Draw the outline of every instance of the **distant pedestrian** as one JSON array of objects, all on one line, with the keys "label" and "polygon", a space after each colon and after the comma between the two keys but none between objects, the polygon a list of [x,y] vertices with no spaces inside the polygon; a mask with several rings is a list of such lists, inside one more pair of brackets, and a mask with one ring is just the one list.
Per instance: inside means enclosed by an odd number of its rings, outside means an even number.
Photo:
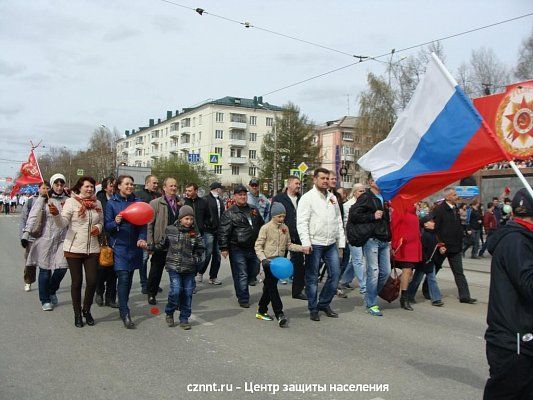
[{"label": "distant pedestrian", "polygon": [[270,220],[270,203],[268,199],[265,195],[260,192],[259,185],[259,181],[254,178],[250,180],[249,185],[250,190],[247,195],[247,202],[251,205],[258,209],[261,216],[265,223]]}]

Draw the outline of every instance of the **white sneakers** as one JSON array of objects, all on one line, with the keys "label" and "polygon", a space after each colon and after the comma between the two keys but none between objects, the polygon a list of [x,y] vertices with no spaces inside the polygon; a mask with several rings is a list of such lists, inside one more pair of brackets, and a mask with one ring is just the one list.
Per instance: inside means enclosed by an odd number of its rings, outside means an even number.
[{"label": "white sneakers", "polygon": [[50,303],[44,303],[42,306],[42,310],[45,311],[52,311],[53,309],[53,305]]},{"label": "white sneakers", "polygon": [[203,281],[203,275],[201,274],[197,274],[196,277],[196,282],[198,283],[202,283]]},{"label": "white sneakers", "polygon": [[31,284],[25,284],[24,289],[26,292],[32,291],[31,290]]}]

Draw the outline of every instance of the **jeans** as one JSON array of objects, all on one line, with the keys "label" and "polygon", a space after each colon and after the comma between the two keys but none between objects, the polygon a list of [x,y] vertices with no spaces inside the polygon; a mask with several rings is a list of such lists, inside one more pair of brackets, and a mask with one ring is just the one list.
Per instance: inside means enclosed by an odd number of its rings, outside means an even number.
[{"label": "jeans", "polygon": [[128,306],[129,295],[131,289],[134,271],[121,270],[116,272],[118,280],[117,286],[119,305],[119,311],[121,318],[124,318],[125,316],[130,314],[130,310]]},{"label": "jeans", "polygon": [[170,288],[168,297],[168,301],[165,308],[165,312],[168,316],[173,314],[179,306],[180,312],[179,318],[180,322],[188,322],[188,320],[191,315],[193,291],[195,284],[195,273],[179,273],[170,269],[168,272],[170,281]]},{"label": "jeans", "polygon": [[412,280],[409,284],[407,291],[408,297],[410,299],[414,299],[417,291],[422,280],[425,274],[428,285],[429,295],[432,302],[438,301],[442,299],[441,293],[437,282],[435,273],[434,269],[431,273],[424,273],[423,271],[416,269],[413,275]]},{"label": "jeans", "polygon": [[468,284],[466,278],[464,274],[462,260],[462,255],[460,252],[451,254],[447,253],[444,255],[439,254],[435,254],[435,258],[436,272],[440,269],[445,258],[447,258],[451,269],[454,276],[455,282],[458,289],[459,297],[460,300],[465,300],[470,299],[470,294]]},{"label": "jeans", "polygon": [[146,285],[146,290],[149,296],[156,297],[160,285],[163,272],[166,262],[167,251],[155,251],[151,258],[151,266],[148,278]]},{"label": "jeans", "polygon": [[362,247],[357,247],[349,245],[345,252],[349,249],[351,257],[349,259],[348,265],[341,277],[340,281],[342,284],[346,284],[352,282],[355,276],[359,284],[360,293],[366,293],[366,272],[364,268],[363,261],[363,252]]},{"label": "jeans", "polygon": [[254,281],[259,271],[259,260],[256,255],[254,249],[244,249],[236,247],[230,247],[229,252],[230,262],[236,295],[239,303],[249,303],[249,292],[248,287],[249,283]]},{"label": "jeans", "polygon": [[463,249],[463,253],[467,253],[465,252],[469,249],[468,248],[472,247],[472,250],[471,257],[477,257],[479,252],[480,244],[479,246],[480,240],[480,230],[471,230],[471,234],[469,240],[470,241],[464,245]]},{"label": "jeans", "polygon": [[200,270],[199,273],[203,275],[206,271],[211,261],[211,265],[209,275],[209,279],[216,279],[220,268],[221,260],[221,255],[220,250],[218,244],[218,238],[216,234],[206,232],[204,235],[204,240],[206,249],[205,254],[205,261]]},{"label": "jeans", "polygon": [[482,257],[487,248],[488,242],[488,240],[490,237],[494,232],[494,230],[490,230],[486,232],[486,237],[482,247],[480,251],[479,252],[479,256]]},{"label": "jeans", "polygon": [[117,277],[113,267],[100,267],[99,265],[98,269],[97,282],[96,293],[103,297],[105,293],[105,299],[108,304],[111,300],[113,303],[116,299],[117,285]]},{"label": "jeans", "polygon": [[293,264],[294,268],[292,287],[292,297],[300,295],[303,291],[305,287],[305,277],[304,258],[304,254],[300,252],[294,252],[290,251],[290,258]]},{"label": "jeans", "polygon": [[52,302],[51,301],[50,295],[55,295],[60,286],[60,284],[67,271],[67,268],[63,268],[55,269],[54,271],[45,269],[39,268],[38,284],[39,288],[39,298],[42,304],[48,303]]},{"label": "jeans", "polygon": [[143,291],[145,291],[147,287],[148,278],[147,277],[148,270],[147,268],[148,260],[150,256],[147,250],[143,250],[143,261],[141,266],[139,269],[140,284]]},{"label": "jeans", "polygon": [[[337,292],[337,288],[340,275],[340,263],[339,256],[336,244],[335,243],[328,246],[318,245],[312,245],[312,253],[306,256],[305,280],[306,290],[306,294],[308,298],[308,308],[310,312],[317,312],[321,309],[329,307],[330,303]],[[327,272],[327,279],[317,299],[319,267],[321,258],[325,261]]]},{"label": "jeans", "polygon": [[369,238],[362,248],[366,263],[366,289],[365,304],[367,308],[377,305],[377,296],[384,286],[391,272],[390,257],[390,247],[389,243],[373,238]]}]

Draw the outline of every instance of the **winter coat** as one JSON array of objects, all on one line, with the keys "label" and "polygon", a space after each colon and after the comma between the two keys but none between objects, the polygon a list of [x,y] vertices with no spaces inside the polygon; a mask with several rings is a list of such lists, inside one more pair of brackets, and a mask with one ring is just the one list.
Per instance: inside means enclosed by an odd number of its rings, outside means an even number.
[{"label": "winter coat", "polygon": [[297,228],[303,246],[306,247],[313,245],[327,246],[336,243],[339,248],[345,248],[345,237],[342,219],[340,209],[336,196],[328,191],[325,195],[314,186],[314,187],[302,196],[298,204],[297,215]]},{"label": "winter coat", "polygon": [[154,192],[150,191],[145,188],[142,189],[134,194],[136,198],[146,203],[150,203],[153,200],[161,196],[162,195],[158,192]]},{"label": "winter coat", "polygon": [[440,205],[436,207],[434,211],[435,231],[439,240],[445,243],[447,253],[453,254],[462,252],[463,244],[464,230],[462,226],[458,210],[456,206],[450,207],[446,201],[443,201]]},{"label": "winter coat", "polygon": [[163,196],[155,199],[150,202],[150,206],[154,209],[154,219],[148,224],[147,231],[148,245],[154,245],[161,242],[166,230],[167,226],[172,225],[177,219],[180,207],[180,199],[176,196],[176,202],[177,206],[175,215],[172,211],[165,197]]},{"label": "winter coat", "polygon": [[96,200],[96,209],[86,209],[85,215],[82,219],[79,215],[79,211],[81,204],[73,197],[67,199],[59,215],[54,216],[54,221],[59,227],[68,228],[63,246],[63,250],[66,252],[88,254],[100,253],[100,246],[98,236],[91,236],[92,227],[96,226],[101,233],[103,229],[103,213],[100,201]]},{"label": "winter coat", "polygon": [[434,271],[435,267],[435,255],[440,254],[437,246],[438,240],[435,231],[423,228],[421,233],[422,251],[422,259],[415,267],[425,273],[430,273]]},{"label": "winter coat", "polygon": [[32,230],[37,221],[38,215],[44,209],[43,229],[40,237],[35,238],[28,253],[26,261],[26,266],[31,266],[36,265],[43,269],[52,270],[63,268],[67,268],[66,258],[64,256],[63,244],[67,232],[67,228],[61,227],[56,224],[47,204],[52,202],[61,213],[62,205],[66,202],[67,197],[64,193],[60,195],[52,193],[49,198],[43,197],[39,197],[35,199],[24,230],[23,238],[29,240],[30,238],[29,231]]},{"label": "winter coat", "polygon": [[[487,343],[515,352],[517,351],[517,332],[521,337],[527,333],[533,333],[533,231],[514,221],[510,221],[494,232],[488,240],[488,251],[492,254],[490,288],[487,318],[488,328],[485,335]],[[533,341],[521,341],[521,353],[533,358]]]},{"label": "winter coat", "polygon": [[262,226],[255,244],[255,252],[260,261],[280,256],[281,257],[285,257],[288,250],[296,252],[302,252],[304,248],[300,245],[294,244],[291,241],[288,227],[284,224],[279,224],[271,220],[270,222]]},{"label": "winter coat", "polygon": [[[349,243],[353,246],[360,247],[364,245],[371,237],[384,242],[388,242],[391,240],[389,208],[386,203],[383,205],[381,201],[369,188],[365,193],[361,194],[354,205],[350,207],[347,228],[347,235]],[[383,214],[381,219],[375,219],[375,212],[378,210],[382,210]]]},{"label": "winter coat", "polygon": [[184,200],[184,204],[189,206],[193,208],[194,212],[194,223],[197,230],[203,235],[205,228],[211,226],[211,215],[207,201],[203,198],[199,197],[194,198],[196,199],[186,198]]},{"label": "winter coat", "polygon": [[168,226],[160,243],[155,246],[156,250],[167,251],[165,267],[167,271],[175,271],[181,274],[190,273],[196,274],[203,263],[205,248],[203,238],[193,227],[187,228],[177,221],[172,225]]},{"label": "winter coat", "polygon": [[468,230],[481,230],[482,224],[482,217],[479,210],[472,207],[469,221]]},{"label": "winter coat", "polygon": [[142,201],[131,194],[127,199],[118,194],[114,194],[112,198],[107,203],[105,215],[105,229],[108,233],[110,237],[110,245],[113,249],[114,263],[114,271],[132,271],[142,266],[143,254],[143,250],[137,246],[137,240],[147,240],[147,225],[136,226],[123,219],[119,225],[115,221],[115,217],[122,211],[134,202]]},{"label": "winter coat", "polygon": [[394,253],[393,257],[395,261],[400,261],[417,263],[422,260],[422,247],[418,216],[414,207],[407,209],[405,213],[401,213],[397,211],[392,211],[391,221],[392,241],[391,245]]},{"label": "winter coat", "polygon": [[[272,203],[277,202],[281,204],[285,207],[286,212],[285,223],[289,230],[291,242],[297,244],[301,244],[300,238],[298,234],[297,227],[297,208],[295,208],[293,203],[288,194],[286,192],[277,195],[272,199]],[[298,206],[301,197],[300,195],[297,195],[297,204]]]},{"label": "winter coat", "polygon": [[218,241],[221,251],[227,250],[232,246],[250,250],[254,249],[255,242],[258,236],[260,228],[265,224],[259,212],[256,208],[247,204],[241,207],[235,204],[223,213],[220,222],[218,234]]},{"label": "winter coat", "polygon": [[[26,226],[30,211],[34,202],[38,197],[39,196],[33,196],[28,199],[24,204],[22,208],[20,220],[19,225],[19,237],[21,240],[24,232],[24,229]],[[30,236],[28,240],[33,243],[34,238]]]}]

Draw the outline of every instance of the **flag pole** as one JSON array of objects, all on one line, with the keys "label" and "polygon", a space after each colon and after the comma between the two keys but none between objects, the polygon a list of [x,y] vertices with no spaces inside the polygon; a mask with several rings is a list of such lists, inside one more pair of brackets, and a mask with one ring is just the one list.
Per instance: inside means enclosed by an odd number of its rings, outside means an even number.
[{"label": "flag pole", "polygon": [[509,161],[509,164],[512,168],[524,186],[527,190],[531,197],[533,198],[533,191],[529,183],[525,178],[522,173],[513,161],[511,161],[513,160]]}]

